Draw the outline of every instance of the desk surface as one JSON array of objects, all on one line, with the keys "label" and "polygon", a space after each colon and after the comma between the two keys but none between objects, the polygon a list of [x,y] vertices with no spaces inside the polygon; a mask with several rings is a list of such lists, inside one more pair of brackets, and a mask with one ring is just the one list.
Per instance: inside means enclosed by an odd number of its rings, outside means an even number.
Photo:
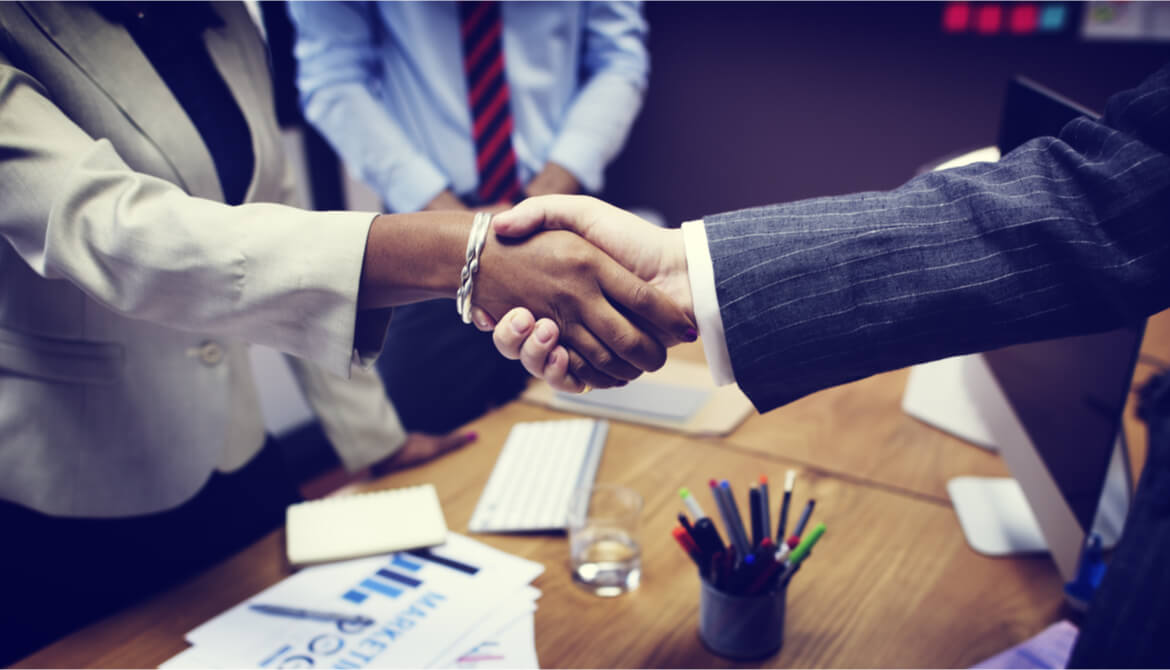
[{"label": "desk surface", "polygon": [[[778,482],[788,467],[801,469],[796,501],[817,497],[816,519],[827,524],[828,532],[789,590],[785,641],[780,653],[752,667],[967,667],[1032,635],[1065,614],[1057,570],[1047,557],[991,559],[968,548],[944,492],[945,479],[958,474],[1005,474],[997,457],[903,416],[899,407],[906,371],[895,371],[817,394],[763,416],[753,417],[726,439],[692,439],[665,431],[614,422],[597,480],[622,483],[638,489],[646,499],[642,533],[644,582],[638,591],[609,601],[588,595],[572,584],[567,565],[567,543],[563,536],[474,536],[496,547],[543,563],[548,569],[534,584],[544,592],[536,617],[536,645],[542,667],[726,667],[735,665],[707,652],[697,638],[698,583],[692,565],[669,536],[680,507],[675,493],[681,484],[699,489],[713,476],[746,483],[765,473]],[[279,530],[205,573],[142,604],[98,622],[23,660],[17,667],[153,667],[185,648],[184,632],[290,574],[283,558],[284,536]],[[429,482],[436,484],[450,528],[463,532],[512,423],[564,417],[552,411],[516,402],[472,423],[480,441],[432,464],[371,483],[373,489]],[[1152,319],[1144,351],[1163,360],[1170,358],[1170,313]],[[1126,418],[1132,445],[1145,444],[1131,407]],[[1150,365],[1139,365],[1139,379],[1153,372]],[[693,359],[694,348],[678,353]]]}]

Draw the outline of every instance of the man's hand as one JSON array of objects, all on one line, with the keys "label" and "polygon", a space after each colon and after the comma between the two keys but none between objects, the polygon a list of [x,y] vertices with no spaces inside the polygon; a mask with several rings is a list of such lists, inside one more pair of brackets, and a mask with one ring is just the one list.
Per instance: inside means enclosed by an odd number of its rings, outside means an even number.
[{"label": "man's hand", "polygon": [[666,360],[665,344],[694,339],[694,320],[678,303],[632,273],[578,235],[565,231],[544,231],[521,240],[503,240],[491,235],[482,256],[472,301],[493,321],[516,305],[527,306],[529,313],[548,318],[556,327],[557,336],[575,352],[565,363],[576,380],[598,387],[620,385],[644,372],[660,368]]},{"label": "man's hand", "polygon": [[580,185],[576,178],[565,168],[553,162],[547,162],[538,175],[535,175],[525,188],[526,195],[530,197],[558,194],[575,194],[580,192]]},{"label": "man's hand", "polygon": [[422,464],[472,442],[477,439],[477,434],[473,432],[460,434],[454,433],[442,436],[438,436],[421,433],[410,433],[405,443],[392,455],[370,466],[371,476],[378,477],[396,471]]},{"label": "man's hand", "polygon": [[[665,363],[665,344],[695,339],[694,320],[681,306],[659,289],[635,275],[579,235],[565,231],[543,231],[520,240],[502,239],[490,230],[480,258],[471,303],[477,307],[477,325],[486,330],[513,307],[523,306],[538,318],[549,318],[556,324],[559,338],[574,351],[568,366],[579,381],[599,387],[619,385],[643,372],[657,369]],[[425,300],[454,297],[458,290],[472,221],[470,213],[450,211],[378,216],[370,224],[357,298],[358,309],[376,309]]]},{"label": "man's hand", "polygon": [[[635,274],[660,290],[681,306],[690,321],[694,324],[693,307],[681,231],[660,229],[630,213],[590,197],[580,196],[549,196],[527,199],[512,210],[494,217],[493,226],[498,236],[524,236],[542,228],[568,230],[584,237]],[[530,373],[563,390],[580,391],[589,380],[575,374],[584,367],[570,343],[569,349],[558,346],[560,331],[555,322],[547,319],[535,320],[530,312],[518,308],[508,313],[494,329],[494,341],[502,354],[513,359],[519,358]],[[685,336],[663,340],[666,345],[695,339],[693,330]],[[477,326],[484,330],[495,323],[477,318]]]}]

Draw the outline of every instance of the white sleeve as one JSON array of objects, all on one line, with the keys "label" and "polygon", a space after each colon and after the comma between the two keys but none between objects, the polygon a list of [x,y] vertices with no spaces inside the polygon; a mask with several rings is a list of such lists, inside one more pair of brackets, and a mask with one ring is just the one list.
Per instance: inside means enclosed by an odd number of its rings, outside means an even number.
[{"label": "white sleeve", "polygon": [[722,319],[716,293],[713,269],[705,227],[701,219],[682,223],[682,229],[695,317],[706,358],[716,385],[728,385],[735,381],[725,337]]}]

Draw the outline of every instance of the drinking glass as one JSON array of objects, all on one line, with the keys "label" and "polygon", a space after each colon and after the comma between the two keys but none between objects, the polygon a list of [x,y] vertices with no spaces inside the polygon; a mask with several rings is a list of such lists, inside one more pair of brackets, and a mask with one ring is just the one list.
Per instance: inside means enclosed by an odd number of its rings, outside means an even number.
[{"label": "drinking glass", "polygon": [[642,496],[636,491],[627,487],[609,484],[597,484],[591,487],[579,489],[572,495],[568,524],[571,569],[574,581],[590,592],[603,597],[616,596],[638,588],[641,574],[641,555],[638,537],[638,525],[643,503]]}]

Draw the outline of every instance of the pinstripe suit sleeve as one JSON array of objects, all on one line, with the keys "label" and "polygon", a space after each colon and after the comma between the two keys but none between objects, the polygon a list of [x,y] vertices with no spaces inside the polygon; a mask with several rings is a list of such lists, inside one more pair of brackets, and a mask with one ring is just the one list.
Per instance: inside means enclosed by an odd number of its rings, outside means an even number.
[{"label": "pinstripe suit sleeve", "polygon": [[1057,137],[1037,138],[995,162],[922,175],[896,190],[808,200],[705,217],[719,304],[736,380],[761,412],[824,388],[910,364],[1027,341],[1106,330],[1141,319],[1170,305],[1170,64],[1135,88],[1112,97],[1101,122],[1081,118],[1068,123]]}]

